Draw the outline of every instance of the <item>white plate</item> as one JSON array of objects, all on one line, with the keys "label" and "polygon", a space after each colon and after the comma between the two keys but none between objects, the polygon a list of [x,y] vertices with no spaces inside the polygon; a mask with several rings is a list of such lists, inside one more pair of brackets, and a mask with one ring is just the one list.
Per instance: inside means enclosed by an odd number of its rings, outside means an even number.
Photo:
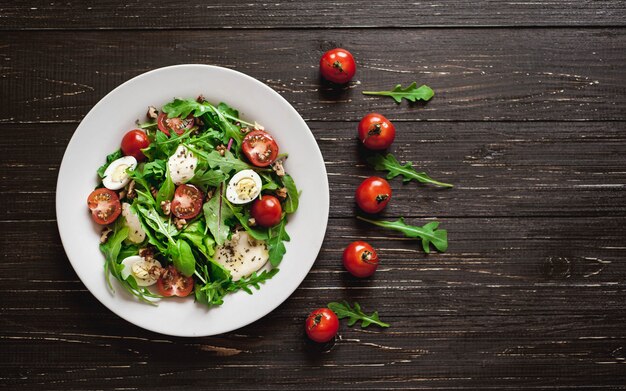
[{"label": "white plate", "polygon": [[[256,79],[229,69],[204,65],[179,65],[154,70],[136,77],[119,86],[97,103],[81,122],[69,143],[61,165],[57,185],[56,208],[59,231],[67,256],[79,277],[94,296],[117,315],[140,327],[160,333],[177,336],[205,336],[223,333],[248,325],[272,311],[291,295],[307,275],[319,252],[326,230],[329,208],[329,194],[327,177],[322,155],[308,126],[292,106],[276,92]],[[225,102],[240,111],[242,118],[262,124],[277,139],[281,152],[290,153],[285,168],[294,178],[302,194],[298,211],[290,218],[287,228],[292,240],[286,244],[287,252],[280,265],[280,272],[251,295],[241,292],[228,295],[222,306],[211,308],[195,303],[192,298],[164,300],[155,307],[137,301],[116,284],[114,294],[106,286],[103,269],[104,258],[98,248],[100,228],[92,220],[85,201],[97,182],[96,170],[104,161],[107,154],[119,148],[122,136],[129,130],[135,128],[135,120],[144,116],[149,104],[159,107],[176,97],[194,98],[201,94],[212,103]]]}]

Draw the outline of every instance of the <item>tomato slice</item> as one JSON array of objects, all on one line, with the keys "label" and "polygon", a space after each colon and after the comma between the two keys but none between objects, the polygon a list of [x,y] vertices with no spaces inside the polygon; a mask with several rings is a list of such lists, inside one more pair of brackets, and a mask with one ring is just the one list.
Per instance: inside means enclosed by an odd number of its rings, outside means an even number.
[{"label": "tomato slice", "polygon": [[181,219],[189,219],[193,218],[199,214],[202,208],[203,198],[203,193],[195,186],[187,184],[183,184],[178,186],[175,192],[173,200],[171,204],[171,212],[177,217]]},{"label": "tomato slice", "polygon": [[92,213],[92,217],[97,224],[104,225],[110,224],[117,219],[121,212],[121,204],[118,195],[113,191],[106,188],[100,188],[95,190],[89,195],[87,200],[88,206]]},{"label": "tomato slice", "polygon": [[250,162],[257,167],[264,167],[268,166],[276,160],[279,149],[277,144],[272,136],[266,132],[260,130],[256,130],[247,134],[243,141],[242,150]]},{"label": "tomato slice", "polygon": [[164,133],[169,136],[170,134],[170,130],[174,130],[177,135],[182,135],[186,131],[190,129],[194,125],[195,121],[193,116],[191,115],[184,119],[178,118],[180,117],[169,118],[166,113],[161,113],[158,117],[157,122],[158,128]]},{"label": "tomato slice", "polygon": [[174,266],[170,265],[165,269],[162,272],[156,283],[157,289],[160,295],[167,297],[175,296],[182,297],[188,296],[192,291],[194,287],[194,282],[193,277],[184,277]]}]

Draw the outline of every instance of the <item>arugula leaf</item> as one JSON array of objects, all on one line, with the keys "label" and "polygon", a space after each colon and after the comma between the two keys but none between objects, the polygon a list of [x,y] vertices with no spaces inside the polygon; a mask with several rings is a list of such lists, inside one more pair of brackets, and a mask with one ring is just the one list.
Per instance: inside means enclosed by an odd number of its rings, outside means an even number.
[{"label": "arugula leaf", "polygon": [[118,150],[108,155],[107,155],[105,164],[98,168],[97,173],[100,178],[104,178],[104,173],[110,164],[114,161],[124,156],[120,148]]},{"label": "arugula leaf", "polygon": [[451,184],[440,182],[433,179],[425,172],[417,172],[412,166],[413,162],[406,162],[404,165],[400,164],[393,154],[390,153],[385,156],[378,154],[367,159],[371,165],[373,165],[375,170],[382,171],[388,170],[387,179],[392,179],[397,176],[401,175],[403,178],[403,182],[409,182],[413,180],[424,183],[431,183],[443,187],[453,187],[453,185]]},{"label": "arugula leaf", "polygon": [[120,270],[117,268],[118,264],[118,256],[122,246],[122,242],[128,237],[129,229],[127,226],[117,223],[115,226],[114,231],[109,238],[106,243],[100,245],[100,249],[105,257],[105,277],[107,284],[112,291],[113,289],[110,279],[110,273],[119,280],[121,280]]},{"label": "arugula leaf", "polygon": [[408,225],[404,222],[404,218],[401,218],[395,221],[386,221],[370,220],[357,215],[357,219],[368,222],[377,226],[393,229],[404,233],[406,237],[415,238],[420,237],[422,241],[422,246],[425,252],[429,254],[430,250],[429,245],[432,243],[437,250],[444,253],[448,248],[447,231],[440,229],[438,231],[439,222],[431,222],[421,227]]},{"label": "arugula leaf", "polygon": [[173,198],[175,190],[175,186],[172,180],[170,175],[169,168],[167,168],[165,178],[157,194],[156,201],[157,206],[161,206],[163,202],[171,200]]},{"label": "arugula leaf", "polygon": [[223,189],[224,185],[222,184],[219,191],[208,201],[204,204],[203,209],[206,223],[209,230],[213,236],[217,245],[222,245],[228,238],[230,229],[225,221],[233,217],[233,213],[231,209],[224,204],[225,200],[223,198]]},{"label": "arugula leaf", "polygon": [[268,239],[268,230],[260,227],[251,227],[248,222],[250,218],[249,211],[241,207],[236,207],[232,205],[229,201],[225,199],[224,201],[228,206],[231,210],[234,216],[249,234],[251,236],[255,239],[265,241]]},{"label": "arugula leaf", "polygon": [[186,241],[182,240],[177,240],[175,247],[176,249],[172,255],[173,264],[179,272],[188,277],[194,274],[196,263],[191,247]]},{"label": "arugula leaf", "polygon": [[283,183],[287,190],[287,198],[285,201],[285,212],[288,214],[294,213],[297,209],[299,204],[299,193],[296,186],[295,182],[290,175],[286,175],[282,177]]},{"label": "arugula leaf", "polygon": [[357,321],[361,321],[361,328],[366,328],[372,323],[384,328],[391,326],[388,323],[382,322],[379,318],[378,312],[368,315],[363,312],[360,306],[356,301],[354,305],[353,309],[348,302],[344,301],[343,303],[333,302],[327,304],[328,308],[332,310],[340,319],[349,318],[348,322],[348,326],[353,326]]},{"label": "arugula leaf", "polygon": [[402,98],[406,99],[414,103],[417,100],[422,100],[427,101],[431,99],[434,95],[434,91],[430,87],[423,85],[418,88],[416,82],[414,82],[404,89],[403,90],[400,84],[398,84],[390,91],[363,91],[362,93],[366,95],[372,95],[389,96],[393,98],[397,103],[401,103]]},{"label": "arugula leaf", "polygon": [[152,206],[148,207],[138,204],[136,208],[140,215],[144,217],[144,222],[153,230],[165,236],[171,243],[175,243],[173,237],[179,234],[179,232],[173,224],[171,224],[170,220],[161,216]]},{"label": "arugula leaf", "polygon": [[248,164],[237,158],[229,151],[225,151],[225,155],[221,156],[219,152],[215,151],[207,152],[186,144],[185,146],[194,153],[205,160],[212,169],[218,167],[223,173],[229,173],[232,171],[239,171],[252,168]]},{"label": "arugula leaf", "polygon": [[197,220],[192,223],[187,225],[183,231],[179,234],[179,238],[183,238],[188,240],[193,245],[207,258],[213,257],[214,252],[215,242],[210,235],[205,235],[205,222],[202,220]]},{"label": "arugula leaf", "polygon": [[227,179],[228,176],[218,169],[209,169],[208,167],[204,169],[198,168],[195,173],[194,176],[190,182],[206,191],[209,186],[216,187]]},{"label": "arugula leaf", "polygon": [[290,241],[290,238],[288,234],[285,229],[285,227],[287,220],[284,216],[279,224],[269,229],[269,238],[267,241],[269,256],[269,260],[271,264],[274,268],[279,265],[283,257],[286,252],[286,248],[283,241]]},{"label": "arugula leaf", "polygon": [[144,177],[148,177],[158,182],[164,180],[167,168],[166,160],[161,159],[156,159],[143,165],[141,173]]},{"label": "arugula leaf", "polygon": [[233,281],[231,285],[227,288],[229,292],[233,292],[241,289],[242,290],[249,294],[253,293],[250,287],[253,287],[258,290],[260,289],[260,284],[270,279],[279,272],[280,269],[274,268],[269,271],[265,270],[259,274],[256,272],[252,273],[250,276],[242,278],[237,281]]}]

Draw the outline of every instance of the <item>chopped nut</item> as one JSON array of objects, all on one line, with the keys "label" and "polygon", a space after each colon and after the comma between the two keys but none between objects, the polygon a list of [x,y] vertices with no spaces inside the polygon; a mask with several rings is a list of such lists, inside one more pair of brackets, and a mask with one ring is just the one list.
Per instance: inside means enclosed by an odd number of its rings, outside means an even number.
[{"label": "chopped nut", "polygon": [[133,180],[131,180],[128,186],[128,188],[126,194],[127,199],[130,200],[134,199],[136,197],[135,186],[135,181]]},{"label": "chopped nut", "polygon": [[118,192],[118,196],[120,200],[126,197],[127,193],[127,190],[123,188],[124,189],[122,189]]},{"label": "chopped nut", "polygon": [[207,191],[206,199],[207,201],[209,200],[213,197],[214,193],[214,189],[211,189]]},{"label": "chopped nut", "polygon": [[156,187],[152,186],[150,186],[150,191],[152,195],[155,199],[157,198],[158,190]]},{"label": "chopped nut", "polygon": [[243,127],[239,129],[242,134],[246,134],[250,132],[252,130],[248,127]]},{"label": "chopped nut", "polygon": [[221,144],[217,146],[216,149],[221,156],[223,156],[225,155],[226,147],[225,145]]},{"label": "chopped nut", "polygon": [[196,101],[199,103],[202,103],[206,101],[205,97],[201,94],[197,97]]},{"label": "chopped nut", "polygon": [[164,201],[162,201],[160,206],[163,212],[166,216],[170,215],[171,209],[171,202],[168,200]]},{"label": "chopped nut", "polygon": [[287,188],[285,187],[284,187],[277,189],[275,192],[276,195],[279,199],[284,200],[286,199],[288,192]]},{"label": "chopped nut", "polygon": [[154,247],[145,247],[147,248],[143,248],[139,249],[139,256],[140,256],[146,260],[153,260],[154,258],[155,253],[153,252],[155,251]]},{"label": "chopped nut", "polygon": [[108,227],[104,227],[101,233],[100,242],[101,243],[103,244],[107,242],[110,234],[113,232],[112,229],[107,226]]},{"label": "chopped nut", "polygon": [[157,119],[158,117],[158,110],[153,106],[149,106],[148,108],[147,117],[151,119]]},{"label": "chopped nut", "polygon": [[272,168],[276,173],[279,177],[285,176],[285,171],[283,165],[283,160],[281,159],[277,160],[271,165]]},{"label": "chopped nut", "polygon": [[185,219],[174,218],[174,222],[177,229],[179,230],[183,229],[183,228],[187,223]]},{"label": "chopped nut", "polygon": [[252,226],[257,226],[255,218],[252,217],[248,219],[248,225],[254,227]]}]

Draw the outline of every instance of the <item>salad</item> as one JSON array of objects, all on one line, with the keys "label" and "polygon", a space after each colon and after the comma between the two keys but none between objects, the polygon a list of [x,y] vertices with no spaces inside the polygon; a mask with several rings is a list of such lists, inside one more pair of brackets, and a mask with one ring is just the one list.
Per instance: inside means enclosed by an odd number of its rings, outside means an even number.
[{"label": "salad", "polygon": [[276,140],[260,125],[242,120],[237,110],[223,103],[215,106],[201,96],[196,99],[176,99],[161,108],[150,107],[147,115],[149,120],[124,135],[120,148],[106,157],[106,163],[97,170],[99,184],[87,199],[94,222],[103,226],[100,248],[105,257],[105,280],[112,291],[110,276],[116,278],[122,287],[140,300],[152,304],[162,298],[194,296],[195,300],[210,306],[221,305],[226,294],[240,290],[252,294],[252,287],[260,290],[260,284],[274,276],[286,251],[284,242],[290,240],[286,230],[288,219],[298,208],[299,193],[293,178],[285,172],[283,165],[286,154],[280,154]]}]

